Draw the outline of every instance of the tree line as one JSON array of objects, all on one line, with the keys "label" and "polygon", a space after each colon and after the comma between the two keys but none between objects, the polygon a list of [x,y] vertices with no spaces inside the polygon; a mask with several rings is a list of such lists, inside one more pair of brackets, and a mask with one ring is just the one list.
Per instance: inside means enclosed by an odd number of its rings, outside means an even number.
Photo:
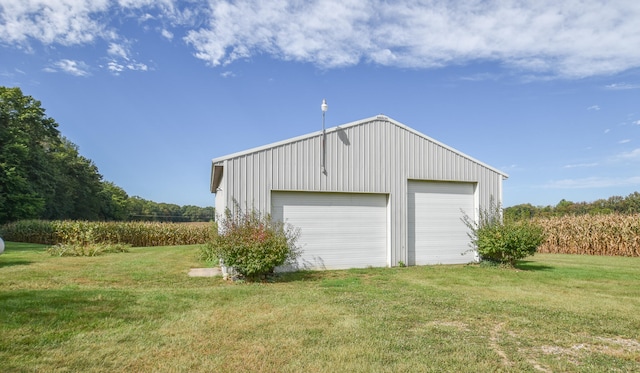
[{"label": "tree line", "polygon": [[183,206],[149,201],[136,196],[129,197],[124,190],[111,182],[105,181],[93,162],[79,154],[78,147],[62,135],[55,120],[47,116],[39,101],[23,94],[20,88],[0,87],[0,224],[24,219],[113,221],[136,220],[167,221],[207,221],[214,218],[214,207]]},{"label": "tree line", "polygon": [[625,197],[619,196],[613,196],[606,199],[600,199],[593,202],[574,202],[563,199],[554,206],[534,206],[530,204],[521,204],[509,207],[504,209],[504,214],[505,220],[511,221],[518,220],[525,220],[537,217],[550,217],[570,215],[595,215],[616,213],[628,215],[635,214],[640,214],[640,192],[634,192]]}]

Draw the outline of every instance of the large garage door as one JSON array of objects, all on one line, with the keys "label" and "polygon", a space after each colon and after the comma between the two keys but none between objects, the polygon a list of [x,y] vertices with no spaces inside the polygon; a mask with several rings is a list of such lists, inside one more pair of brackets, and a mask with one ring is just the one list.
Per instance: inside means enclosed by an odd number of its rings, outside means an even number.
[{"label": "large garage door", "polygon": [[408,185],[408,233],[409,255],[408,260],[410,265],[467,263],[473,260],[473,253],[461,254],[469,249],[468,227],[461,221],[463,211],[472,217],[475,209],[474,198],[474,183],[410,181]]},{"label": "large garage door", "polygon": [[332,269],[361,268],[371,266],[378,267],[387,266],[387,196],[380,194],[331,193],[296,192],[272,192],[272,217],[287,222],[300,229],[299,245],[303,251],[299,264],[310,269]]}]

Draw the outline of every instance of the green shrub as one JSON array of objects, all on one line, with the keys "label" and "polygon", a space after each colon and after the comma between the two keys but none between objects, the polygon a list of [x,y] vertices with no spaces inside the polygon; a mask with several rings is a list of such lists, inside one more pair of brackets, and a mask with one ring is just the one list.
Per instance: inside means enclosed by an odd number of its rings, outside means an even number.
[{"label": "green shrub", "polygon": [[513,267],[517,261],[528,256],[534,255],[540,245],[544,242],[545,236],[542,227],[529,221],[503,223],[501,216],[501,207],[492,201],[488,210],[481,210],[478,222],[466,215],[462,218],[471,231],[470,235],[472,249],[477,251],[482,261],[494,262]]},{"label": "green shrub", "polygon": [[236,206],[237,213],[233,214],[227,208],[224,218],[220,219],[220,233],[213,236],[212,240],[201,250],[201,259],[216,263],[221,260],[228,267],[232,267],[235,272],[249,280],[254,280],[273,273],[276,267],[294,263],[299,254],[295,243],[298,237],[298,231],[289,225],[271,219],[270,215],[263,215],[256,211],[244,212]]},{"label": "green shrub", "polygon": [[519,223],[499,224],[491,226],[483,227],[478,230],[478,239],[476,243],[481,258],[509,265],[514,266],[517,261],[528,256],[534,255],[537,249],[544,241],[544,237],[542,228],[532,223],[526,222]]}]

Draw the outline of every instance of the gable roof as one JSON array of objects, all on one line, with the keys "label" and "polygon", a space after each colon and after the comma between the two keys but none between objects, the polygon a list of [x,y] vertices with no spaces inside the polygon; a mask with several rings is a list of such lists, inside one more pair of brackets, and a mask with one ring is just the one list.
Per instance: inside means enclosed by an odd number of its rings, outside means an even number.
[{"label": "gable roof", "polygon": [[[508,174],[486,164],[453,148],[384,115],[379,115],[367,118],[329,128],[325,130],[327,134],[355,126],[361,125],[369,122],[380,121],[386,121],[416,135],[436,144],[453,152],[501,175],[504,179],[508,179]],[[225,160],[229,160],[235,158],[292,143],[302,140],[322,135],[322,130],[276,142],[234,153],[212,159],[211,180],[211,190],[214,194],[222,179],[222,164]]]}]

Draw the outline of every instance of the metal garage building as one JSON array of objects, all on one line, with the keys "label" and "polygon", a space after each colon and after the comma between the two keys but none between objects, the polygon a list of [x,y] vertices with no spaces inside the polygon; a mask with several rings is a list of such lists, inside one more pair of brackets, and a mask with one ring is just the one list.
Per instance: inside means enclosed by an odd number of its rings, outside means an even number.
[{"label": "metal garage building", "polygon": [[211,192],[216,194],[215,207],[218,213],[233,205],[234,199],[241,206],[251,206],[300,228],[299,243],[303,251],[299,265],[316,269],[336,269],[375,266],[397,266],[400,262],[410,265],[466,263],[473,260],[473,253],[462,255],[468,248],[467,228],[461,220],[464,212],[470,216],[476,216],[480,207],[488,207],[491,199],[499,203],[502,199],[502,180],[508,178],[506,174],[385,116],[377,116],[302,136],[218,158],[212,159]]}]

